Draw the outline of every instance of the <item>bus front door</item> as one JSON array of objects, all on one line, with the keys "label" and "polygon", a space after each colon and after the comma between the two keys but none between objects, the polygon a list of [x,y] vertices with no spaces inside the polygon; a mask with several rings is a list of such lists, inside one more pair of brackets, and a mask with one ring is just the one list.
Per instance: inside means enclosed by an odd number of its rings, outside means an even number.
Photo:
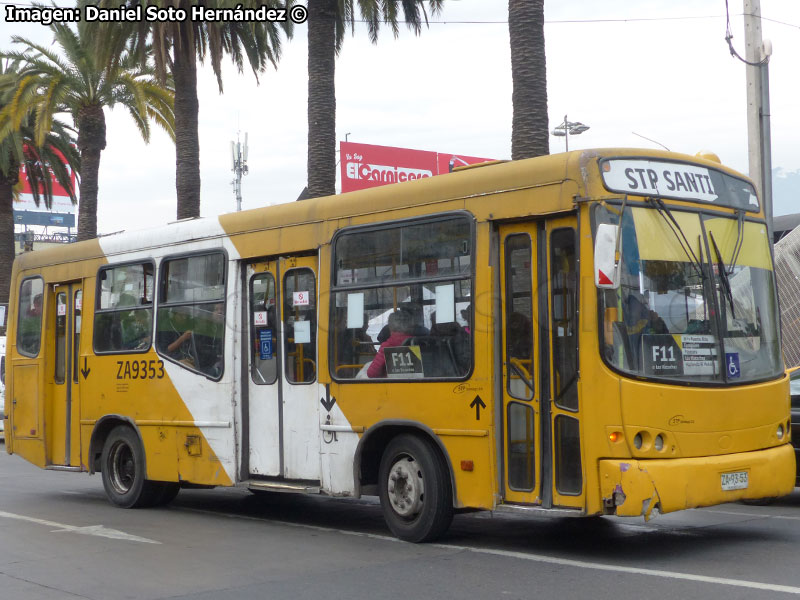
[{"label": "bus front door", "polygon": [[317,261],[315,257],[288,257],[248,264],[246,270],[246,280],[248,303],[249,382],[245,424],[247,439],[247,467],[245,477],[276,477],[290,480],[319,482],[320,476],[320,434],[318,416],[320,393],[317,378],[317,290],[316,279]]},{"label": "bus front door", "polygon": [[50,306],[55,306],[53,326],[45,328],[45,335],[49,342],[47,350],[52,365],[48,378],[52,378],[52,393],[49,404],[45,408],[47,464],[55,466],[80,466],[80,443],[79,412],[80,403],[79,386],[81,368],[79,362],[82,301],[82,285],[78,282],[53,285]]},{"label": "bus front door", "polygon": [[577,234],[575,217],[548,220],[546,227],[547,265],[547,286],[549,309],[549,345],[550,363],[549,368],[550,382],[548,387],[550,402],[549,424],[551,433],[552,456],[551,460],[553,505],[570,508],[582,508],[585,504],[583,466],[580,438],[580,411],[578,387],[578,309]]},{"label": "bus front door", "polygon": [[577,380],[577,286],[575,218],[563,218],[537,222],[504,226],[500,229],[501,283],[502,316],[504,493],[506,502],[554,507],[579,508],[583,505],[583,483],[579,432]]},{"label": "bus front door", "polygon": [[537,225],[523,224],[503,227],[501,231],[501,289],[503,324],[502,332],[503,384],[504,495],[507,502],[533,504],[542,504],[543,453],[546,449],[539,440],[542,430],[542,380],[538,323],[539,303],[537,280]]}]

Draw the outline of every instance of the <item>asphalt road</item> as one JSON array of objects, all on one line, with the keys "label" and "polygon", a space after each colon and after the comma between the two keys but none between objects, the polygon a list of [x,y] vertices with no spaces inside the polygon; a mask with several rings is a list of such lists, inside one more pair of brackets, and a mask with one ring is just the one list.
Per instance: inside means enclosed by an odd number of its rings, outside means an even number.
[{"label": "asphalt road", "polygon": [[381,599],[588,598],[597,599],[734,598],[751,599],[800,597],[800,489],[767,507],[733,504],[660,516],[653,520],[608,518],[582,519],[535,515],[477,513],[457,515],[449,533],[438,544],[414,545],[394,540],[383,524],[379,506],[371,498],[358,501],[276,494],[263,496],[236,489],[184,490],[170,508],[127,510],[113,508],[105,499],[100,476],[40,470],[0,450],[0,600],[32,599],[311,599],[328,598]]}]

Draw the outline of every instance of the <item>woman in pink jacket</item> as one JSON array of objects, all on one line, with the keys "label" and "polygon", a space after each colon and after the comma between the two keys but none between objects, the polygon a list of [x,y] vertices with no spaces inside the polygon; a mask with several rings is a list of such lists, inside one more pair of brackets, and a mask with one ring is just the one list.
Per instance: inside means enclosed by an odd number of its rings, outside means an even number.
[{"label": "woman in pink jacket", "polygon": [[385,364],[386,358],[383,350],[386,347],[395,347],[402,346],[404,341],[411,337],[411,315],[405,311],[396,311],[389,315],[388,322],[390,332],[390,336],[381,344],[376,355],[367,371],[368,378],[385,378],[387,374]]}]

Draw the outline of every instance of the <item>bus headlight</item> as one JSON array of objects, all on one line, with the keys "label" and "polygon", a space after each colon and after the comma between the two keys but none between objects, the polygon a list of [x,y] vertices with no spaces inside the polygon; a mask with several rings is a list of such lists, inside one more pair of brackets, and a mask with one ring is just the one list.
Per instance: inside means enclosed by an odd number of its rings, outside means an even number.
[{"label": "bus headlight", "polygon": [[654,446],[655,450],[659,452],[663,450],[664,445],[664,441],[662,435],[661,436],[660,434],[655,437],[654,442]]},{"label": "bus headlight", "polygon": [[777,430],[777,437],[780,441],[783,438],[784,434],[784,429],[783,424],[779,424]]},{"label": "bus headlight", "polygon": [[642,445],[643,442],[641,433],[637,433],[633,439],[633,443],[636,449],[641,449]]}]

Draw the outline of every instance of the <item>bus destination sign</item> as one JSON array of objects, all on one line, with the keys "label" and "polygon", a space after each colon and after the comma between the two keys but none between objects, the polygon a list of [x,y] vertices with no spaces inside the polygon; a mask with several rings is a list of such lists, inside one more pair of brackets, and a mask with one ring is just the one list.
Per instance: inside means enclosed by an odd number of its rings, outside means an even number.
[{"label": "bus destination sign", "polygon": [[637,159],[611,159],[603,162],[601,171],[605,186],[609,191],[646,196],[659,196],[691,200],[714,202],[719,198],[709,169],[696,165],[683,163]]}]

